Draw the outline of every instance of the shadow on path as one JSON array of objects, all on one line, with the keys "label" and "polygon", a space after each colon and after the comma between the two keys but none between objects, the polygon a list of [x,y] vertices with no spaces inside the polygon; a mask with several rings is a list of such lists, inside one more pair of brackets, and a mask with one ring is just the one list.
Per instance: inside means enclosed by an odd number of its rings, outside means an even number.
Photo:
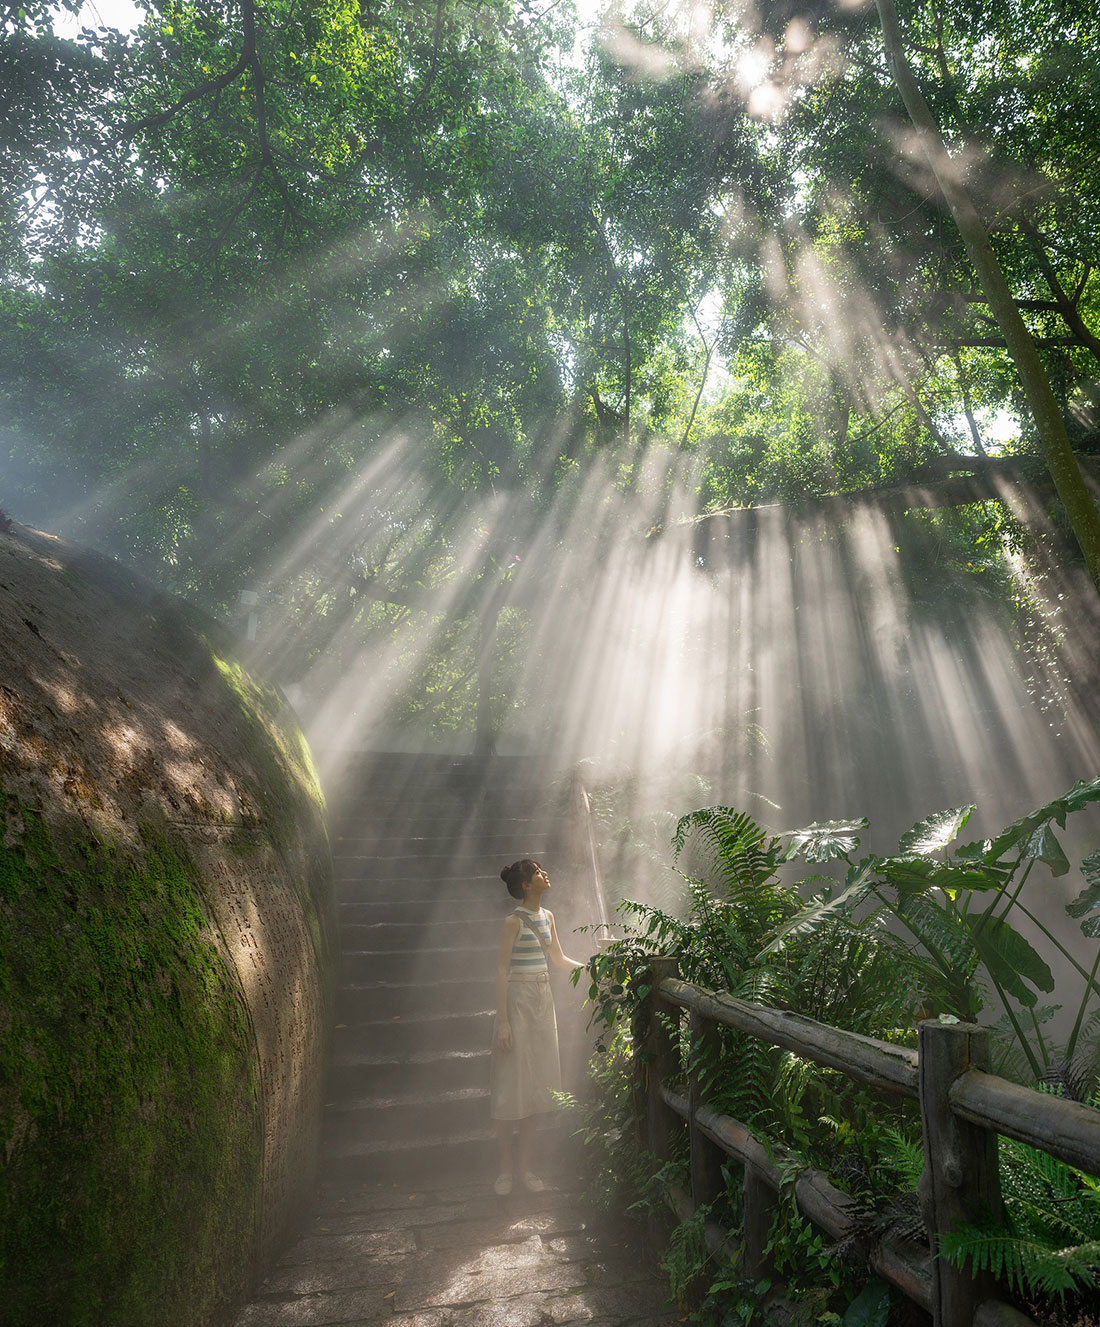
[{"label": "shadow on path", "polygon": [[667,1302],[667,1283],[635,1228],[595,1211],[567,1189],[498,1199],[486,1183],[414,1190],[376,1182],[325,1189],[304,1235],[287,1253],[235,1320],[234,1327],[314,1327],[387,1323],[397,1327],[561,1327],[583,1323],[590,1327],[670,1327],[680,1319]]}]

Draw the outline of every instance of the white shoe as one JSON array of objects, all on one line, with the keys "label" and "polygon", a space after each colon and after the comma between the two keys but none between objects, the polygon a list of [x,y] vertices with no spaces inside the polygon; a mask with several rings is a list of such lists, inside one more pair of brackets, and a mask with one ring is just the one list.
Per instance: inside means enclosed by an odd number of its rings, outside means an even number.
[{"label": "white shoe", "polygon": [[529,1193],[537,1193],[545,1191],[548,1186],[538,1177],[531,1172],[527,1172],[522,1175],[521,1180],[524,1189]]},{"label": "white shoe", "polygon": [[512,1192],[513,1184],[513,1176],[509,1173],[501,1173],[497,1178],[493,1186],[495,1194],[499,1196],[507,1196]]}]

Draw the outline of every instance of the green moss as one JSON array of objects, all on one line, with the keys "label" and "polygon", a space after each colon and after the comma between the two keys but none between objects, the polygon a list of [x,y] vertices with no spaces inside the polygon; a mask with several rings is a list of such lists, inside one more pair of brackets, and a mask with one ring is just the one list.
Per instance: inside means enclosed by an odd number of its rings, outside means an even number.
[{"label": "green moss", "polygon": [[78,826],[70,840],[55,840],[46,822],[0,791],[0,824],[13,810],[25,828],[18,848],[0,847],[0,1148],[7,1161],[0,1193],[0,1304],[11,1327],[49,1322],[79,1325],[108,1322],[135,1327],[203,1323],[244,1289],[251,1265],[262,1161],[261,1111],[252,1034],[239,989],[206,925],[201,881],[192,863],[165,842],[149,838],[140,857],[93,844]]},{"label": "green moss", "polygon": [[[211,657],[244,722],[239,726],[257,777],[256,794],[263,828],[276,850],[288,860],[291,879],[297,886],[320,971],[327,976],[333,972],[332,902],[327,892],[330,875],[324,796],[305,737],[283,695],[273,686],[263,683],[244,670],[238,662],[221,657],[212,651]],[[299,843],[305,848],[309,865],[292,860]]]}]

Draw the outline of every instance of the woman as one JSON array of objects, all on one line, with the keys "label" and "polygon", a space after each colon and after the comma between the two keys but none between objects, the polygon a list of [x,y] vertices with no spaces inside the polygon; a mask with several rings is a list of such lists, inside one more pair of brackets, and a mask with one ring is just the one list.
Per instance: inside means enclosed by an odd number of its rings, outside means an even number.
[{"label": "woman", "polygon": [[541,904],[551,884],[548,875],[536,861],[526,857],[501,870],[501,877],[512,897],[523,901],[503,922],[496,964],[496,1019],[491,1068],[491,1114],[497,1122],[500,1163],[494,1190],[501,1197],[512,1192],[515,1174],[527,1192],[539,1192],[546,1187],[531,1169],[537,1116],[558,1109],[553,1093],[560,1090],[560,1070],[555,1012],[549,981],[549,962],[559,969],[572,970],[586,965],[563,954],[552,913]]}]

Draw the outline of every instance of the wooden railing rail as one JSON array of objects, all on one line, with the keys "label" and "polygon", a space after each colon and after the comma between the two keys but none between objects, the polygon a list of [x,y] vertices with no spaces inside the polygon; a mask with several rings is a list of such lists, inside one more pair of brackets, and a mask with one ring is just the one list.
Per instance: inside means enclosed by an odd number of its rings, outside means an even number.
[{"label": "wooden railing rail", "polygon": [[1099,1112],[1082,1103],[1035,1091],[978,1069],[970,1069],[954,1082],[949,1091],[949,1100],[955,1115],[1037,1148],[1073,1167],[1095,1176],[1100,1174],[1100,1130],[1097,1126]]},{"label": "wooden railing rail", "polygon": [[[1001,1208],[997,1160],[997,1134],[1014,1137],[1090,1174],[1100,1175],[1100,1110],[1016,1085],[989,1073],[989,1032],[975,1024],[922,1022],[917,1052],[825,1025],[803,1016],[743,1001],[679,980],[674,959],[653,958],[647,1013],[635,1029],[644,1038],[645,1056],[638,1055],[638,1082],[647,1088],[646,1133],[649,1150],[667,1160],[672,1132],[681,1120],[688,1125],[692,1188],[687,1210],[711,1203],[720,1191],[722,1159],[731,1157],[744,1168],[742,1257],[747,1276],[757,1278],[768,1272],[765,1249],[779,1189],[789,1181],[801,1213],[837,1240],[850,1230],[857,1205],[820,1171],[804,1167],[790,1180],[797,1158],[774,1146],[766,1147],[745,1124],[715,1111],[706,1101],[698,1068],[722,1024],[844,1073],[857,1082],[920,1101],[925,1165],[920,1187],[921,1209],[930,1247],[886,1240],[870,1251],[868,1261],[873,1271],[931,1314],[935,1327],[1003,1327],[1032,1321],[997,1300],[991,1279],[954,1267],[933,1254],[939,1233]],[[686,1009],[691,1021],[687,1092],[671,1088],[670,1079],[684,1076],[674,1017]]]},{"label": "wooden railing rail", "polygon": [[669,1002],[699,1013],[713,1022],[733,1027],[842,1072],[861,1082],[915,1099],[918,1095],[917,1054],[912,1050],[825,1025],[804,1016],[753,1004],[729,995],[709,992],[674,978],[662,981],[661,995]]}]

